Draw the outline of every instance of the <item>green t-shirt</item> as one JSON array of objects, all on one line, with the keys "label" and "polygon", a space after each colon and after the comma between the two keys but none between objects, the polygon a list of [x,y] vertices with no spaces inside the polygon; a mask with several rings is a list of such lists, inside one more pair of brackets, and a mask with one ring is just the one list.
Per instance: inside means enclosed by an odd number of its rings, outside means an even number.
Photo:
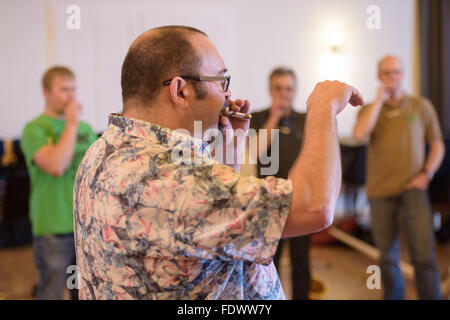
[{"label": "green t-shirt", "polygon": [[55,177],[46,173],[42,170],[34,163],[33,159],[37,151],[44,146],[50,144],[56,144],[64,129],[65,124],[64,120],[56,119],[45,115],[41,115],[28,123],[24,129],[20,143],[21,148],[24,154],[31,181],[30,210],[30,217],[33,234],[37,236],[56,234],[64,234],[73,233],[73,189],[75,177],[79,164],[83,158],[85,153],[97,138],[97,135],[87,123],[80,121],[77,133],[77,140],[72,160],[61,177]]}]

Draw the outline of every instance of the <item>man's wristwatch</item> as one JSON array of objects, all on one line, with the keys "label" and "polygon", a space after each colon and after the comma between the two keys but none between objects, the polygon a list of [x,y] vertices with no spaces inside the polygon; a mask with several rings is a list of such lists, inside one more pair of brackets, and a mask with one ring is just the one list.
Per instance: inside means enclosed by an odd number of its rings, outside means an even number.
[{"label": "man's wristwatch", "polygon": [[425,169],[423,169],[423,171],[431,182],[432,178],[433,180],[434,173],[432,171]]}]

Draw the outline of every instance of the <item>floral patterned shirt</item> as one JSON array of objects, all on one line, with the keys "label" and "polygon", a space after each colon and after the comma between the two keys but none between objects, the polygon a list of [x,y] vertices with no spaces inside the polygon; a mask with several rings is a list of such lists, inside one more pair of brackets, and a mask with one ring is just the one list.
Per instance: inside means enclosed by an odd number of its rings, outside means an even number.
[{"label": "floral patterned shirt", "polygon": [[[214,161],[201,141],[155,124],[111,114],[108,128],[88,151],[79,167],[74,188],[74,218],[77,264],[80,269],[80,299],[286,299],[272,260],[288,215],[292,194],[291,181],[272,177],[264,179],[242,176],[232,168]],[[201,163],[179,162],[176,157],[187,145],[192,156],[199,157]]]}]

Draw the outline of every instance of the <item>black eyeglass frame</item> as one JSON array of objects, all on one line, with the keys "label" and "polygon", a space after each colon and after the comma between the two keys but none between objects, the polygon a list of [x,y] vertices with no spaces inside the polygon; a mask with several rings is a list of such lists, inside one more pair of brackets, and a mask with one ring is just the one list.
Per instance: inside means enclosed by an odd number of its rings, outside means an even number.
[{"label": "black eyeglass frame", "polygon": [[[221,81],[221,87],[224,92],[227,92],[230,84],[231,79],[231,75],[225,76],[194,76],[180,75],[179,77],[193,80],[198,81]],[[162,82],[163,86],[166,86],[170,84],[173,79],[173,78]]]}]

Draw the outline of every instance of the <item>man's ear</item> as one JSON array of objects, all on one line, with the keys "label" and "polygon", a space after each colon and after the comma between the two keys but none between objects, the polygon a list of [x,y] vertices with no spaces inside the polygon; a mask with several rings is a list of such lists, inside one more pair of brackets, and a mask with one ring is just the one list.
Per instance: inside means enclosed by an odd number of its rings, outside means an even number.
[{"label": "man's ear", "polygon": [[47,88],[43,88],[42,91],[42,93],[45,99],[47,99],[50,93],[50,90]]},{"label": "man's ear", "polygon": [[170,95],[172,100],[176,105],[184,107],[187,103],[186,98],[189,93],[189,90],[187,86],[187,83],[183,78],[179,77],[174,77],[170,85]]},{"label": "man's ear", "polygon": [[381,73],[379,69],[378,69],[377,73],[377,77],[380,82],[382,82],[381,77]]}]

